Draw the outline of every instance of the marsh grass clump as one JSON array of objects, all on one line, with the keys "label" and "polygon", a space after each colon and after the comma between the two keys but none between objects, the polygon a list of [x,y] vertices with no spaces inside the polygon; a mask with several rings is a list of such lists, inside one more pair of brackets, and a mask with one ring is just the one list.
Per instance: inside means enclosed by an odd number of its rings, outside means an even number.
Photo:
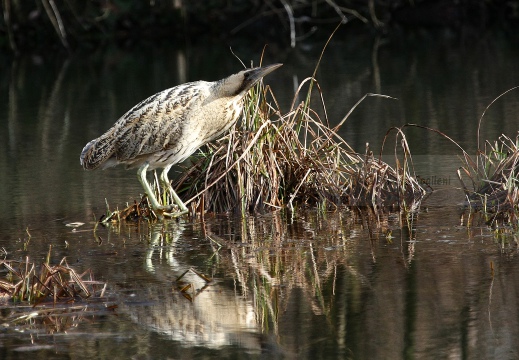
[{"label": "marsh grass clump", "polygon": [[[362,98],[338,125],[332,128],[329,124],[322,94],[318,82],[312,77],[303,81],[294,99],[296,99],[303,86],[308,83],[309,90],[304,101],[296,105],[294,101],[289,112],[282,116],[279,107],[271,106],[278,103],[269,87],[260,83],[247,95],[245,108],[240,126],[234,127],[230,134],[215,144],[207,146],[192,166],[186,169],[174,185],[181,197],[188,198],[193,210],[200,212],[223,212],[232,211],[244,214],[264,211],[270,209],[305,207],[317,207],[323,209],[335,209],[341,206],[403,207],[422,198],[425,191],[410,173],[410,152],[404,137],[401,141],[404,157],[395,168],[374,157],[368,148],[364,154],[355,152],[337,132],[357,105],[368,96],[385,96],[374,94],[368,94]],[[318,89],[324,111],[324,120],[311,106],[312,88]]]},{"label": "marsh grass clump", "polygon": [[6,276],[0,282],[0,293],[8,297],[15,303],[32,305],[34,307],[50,301],[52,304],[61,303],[71,303],[81,299],[94,298],[102,298],[106,289],[106,283],[94,280],[93,274],[89,271],[79,274],[67,264],[65,257],[58,265],[50,265],[49,261],[50,255],[50,251],[46,261],[38,267],[35,263],[29,261],[28,256],[25,261],[5,260],[0,260],[0,268],[7,272]]},{"label": "marsh grass clump", "polygon": [[[519,134],[515,139],[502,135],[493,144],[488,141],[485,142],[484,150],[479,152],[475,161],[466,164],[458,174],[470,207],[478,210],[482,210],[486,213],[508,218],[511,222],[517,226],[519,219],[518,215],[519,207]],[[473,190],[464,182],[462,174],[465,174],[470,180]]]},{"label": "marsh grass clump", "polygon": [[480,131],[484,116],[491,106],[498,100],[510,92],[519,89],[518,85],[500,94],[485,108],[479,120],[477,132],[477,138],[478,152],[474,159],[467,154],[460,146],[456,144],[463,152],[465,164],[458,169],[458,177],[467,200],[467,208],[471,211],[482,211],[487,219],[487,223],[493,223],[497,220],[504,225],[510,225],[515,229],[519,228],[519,131],[514,139],[503,134],[492,144],[489,140],[485,141],[482,150],[480,144]]}]

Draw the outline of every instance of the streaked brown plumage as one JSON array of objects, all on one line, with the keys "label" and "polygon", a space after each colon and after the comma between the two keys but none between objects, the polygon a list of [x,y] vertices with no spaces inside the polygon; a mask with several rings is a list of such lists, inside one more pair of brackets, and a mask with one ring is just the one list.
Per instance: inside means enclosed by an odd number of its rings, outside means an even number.
[{"label": "streaked brown plumage", "polygon": [[281,63],[267,66],[244,70],[216,82],[197,81],[176,86],[153,95],[136,105],[119,119],[106,133],[91,141],[84,147],[80,157],[80,162],[84,169],[90,170],[124,164],[130,167],[139,166],[138,175],[154,209],[162,211],[171,211],[171,207],[161,206],[157,201],[146,178],[146,171],[150,169],[163,168],[161,180],[181,209],[176,215],[187,213],[187,208],[172,189],[167,174],[171,166],[186,159],[200,147],[224,134],[238,120],[243,108],[243,97],[261,78],[281,66]]}]

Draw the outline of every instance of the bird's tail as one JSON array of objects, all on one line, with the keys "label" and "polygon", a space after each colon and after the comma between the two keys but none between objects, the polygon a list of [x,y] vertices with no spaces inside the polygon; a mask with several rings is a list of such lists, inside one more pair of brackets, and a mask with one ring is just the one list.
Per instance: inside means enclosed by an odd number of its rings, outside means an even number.
[{"label": "bird's tail", "polygon": [[113,131],[109,131],[98,138],[93,140],[86,144],[81,153],[80,159],[80,163],[84,169],[88,170],[92,170],[97,168],[104,163],[114,155],[115,151],[115,144],[113,140]]}]

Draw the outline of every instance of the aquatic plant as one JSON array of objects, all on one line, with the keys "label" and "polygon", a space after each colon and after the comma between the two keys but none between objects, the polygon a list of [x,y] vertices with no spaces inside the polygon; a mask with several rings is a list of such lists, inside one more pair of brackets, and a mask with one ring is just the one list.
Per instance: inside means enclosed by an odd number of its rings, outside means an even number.
[{"label": "aquatic plant", "polygon": [[[467,206],[475,210],[481,210],[488,215],[492,215],[491,219],[499,217],[507,219],[509,223],[519,227],[519,135],[514,139],[502,134],[493,144],[486,140],[484,150],[479,151],[474,162],[472,162],[470,167],[466,166],[462,167],[458,170],[458,175],[467,199]],[[463,175],[467,176],[470,180],[472,184],[472,189],[467,185],[463,179]]]},{"label": "aquatic plant", "polygon": [[511,91],[519,89],[519,85],[505,91],[493,100],[485,109],[478,122],[477,139],[478,150],[475,156],[471,156],[458,142],[439,130],[416,124],[407,124],[403,127],[418,127],[438,134],[456,146],[461,153],[462,164],[457,171],[457,175],[466,198],[466,206],[469,211],[467,224],[471,223],[471,211],[482,211],[486,217],[488,223],[492,223],[496,220],[500,220],[504,224],[508,224],[515,228],[519,228],[519,132],[514,139],[503,134],[493,143],[486,139],[482,148],[480,144],[482,121],[487,111],[497,100]]},{"label": "aquatic plant", "polygon": [[[519,132],[514,139],[503,134],[493,143],[486,140],[482,149],[480,144],[481,132],[481,124],[488,109],[499,99],[510,92],[519,88],[519,86],[505,91],[493,100],[486,108],[479,119],[477,137],[478,150],[476,155],[473,159],[465,153],[465,164],[458,171],[458,176],[467,200],[467,206],[472,210],[482,210],[490,223],[497,219],[501,220],[511,225],[515,228],[519,228]],[[472,186],[467,185],[464,177],[468,178]]]}]

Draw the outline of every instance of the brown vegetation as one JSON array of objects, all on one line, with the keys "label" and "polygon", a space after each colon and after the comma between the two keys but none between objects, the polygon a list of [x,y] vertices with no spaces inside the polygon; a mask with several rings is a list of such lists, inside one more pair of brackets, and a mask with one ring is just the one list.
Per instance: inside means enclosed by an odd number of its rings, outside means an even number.
[{"label": "brown vegetation", "polygon": [[[93,280],[93,274],[89,271],[79,274],[66,263],[66,259],[64,259],[57,265],[49,265],[50,249],[46,262],[42,263],[39,269],[35,263],[30,262],[28,256],[25,261],[5,260],[0,260],[0,266],[9,272],[5,280],[0,280],[0,294],[7,295],[10,299],[16,303],[29,304],[33,306],[41,305],[45,302],[50,302],[54,305],[58,303],[69,303],[88,298],[103,298],[106,287],[106,283]],[[83,279],[86,275],[87,279]]]}]

